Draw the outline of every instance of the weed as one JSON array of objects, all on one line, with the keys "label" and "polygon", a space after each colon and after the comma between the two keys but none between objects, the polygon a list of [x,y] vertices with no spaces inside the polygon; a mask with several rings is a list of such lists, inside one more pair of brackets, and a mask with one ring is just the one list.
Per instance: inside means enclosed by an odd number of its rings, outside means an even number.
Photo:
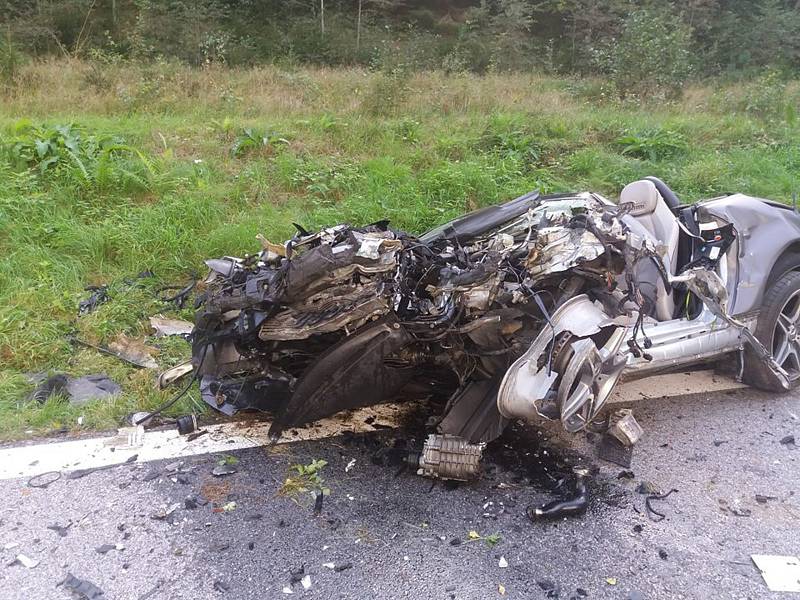
[{"label": "weed", "polygon": [[467,542],[484,541],[488,546],[493,547],[499,543],[502,539],[500,534],[496,533],[484,536],[483,536],[476,531],[472,530],[468,532],[467,538]]},{"label": "weed", "polygon": [[151,161],[139,150],[124,143],[124,139],[119,136],[90,134],[73,124],[64,124],[52,126],[35,126],[27,121],[19,121],[14,128],[14,134],[8,138],[0,140],[0,150],[8,163],[15,169],[35,169],[43,178],[58,178],[84,186],[91,186],[108,189],[112,187],[148,189],[152,178],[155,174]]},{"label": "weed", "polygon": [[298,464],[290,465],[289,472],[285,480],[279,491],[280,495],[286,496],[291,498],[296,502],[309,501],[309,494],[311,500],[315,499],[317,494],[330,495],[330,489],[325,486],[324,480],[321,476],[321,472],[327,464],[326,460],[314,459],[308,465]]},{"label": "weed", "polygon": [[660,128],[658,129],[642,131],[637,133],[628,133],[618,138],[617,143],[622,149],[622,154],[655,161],[675,156],[686,151],[688,147],[687,139],[679,132],[668,129]]},{"label": "weed", "polygon": [[270,149],[282,145],[288,145],[289,141],[279,133],[272,131],[267,131],[263,132],[252,128],[246,128],[236,137],[231,150],[231,154],[235,157],[239,157],[247,153],[263,149]]}]

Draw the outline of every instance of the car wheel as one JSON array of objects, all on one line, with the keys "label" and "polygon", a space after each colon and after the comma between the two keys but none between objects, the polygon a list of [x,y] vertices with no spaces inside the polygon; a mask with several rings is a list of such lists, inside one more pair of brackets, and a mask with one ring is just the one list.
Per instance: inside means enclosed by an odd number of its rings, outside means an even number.
[{"label": "car wheel", "polygon": [[[772,284],[765,294],[754,334],[773,355],[776,361],[788,374],[791,388],[797,387],[800,382],[800,272],[791,272],[784,275]],[[748,349],[745,364],[745,381],[755,387],[770,391],[784,391],[767,366],[752,350]]]}]

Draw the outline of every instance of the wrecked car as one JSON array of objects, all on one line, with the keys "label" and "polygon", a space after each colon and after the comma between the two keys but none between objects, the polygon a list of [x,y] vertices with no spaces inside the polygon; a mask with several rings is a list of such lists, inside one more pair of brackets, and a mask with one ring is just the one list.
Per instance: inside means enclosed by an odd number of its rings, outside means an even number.
[{"label": "wrecked car", "polygon": [[362,227],[341,224],[310,233],[298,225],[295,237],[280,245],[261,237],[261,251],[241,258],[225,257],[206,261],[211,270],[196,312],[192,364],[206,403],[228,415],[243,409],[272,412],[271,436],[277,440],[284,431],[349,409],[416,396],[423,388],[448,397],[418,460],[421,474],[465,480],[476,473],[483,445],[497,438],[511,420],[558,420],[568,432],[579,432],[596,420],[618,382],[732,356],[740,379],[760,389],[782,391],[800,382],[800,217],[790,207],[737,193],[686,205],[658,178],[647,178],[625,186],[616,204],[592,192],[545,195],[533,191],[509,202],[472,212],[418,236],[394,229],[386,220]]}]

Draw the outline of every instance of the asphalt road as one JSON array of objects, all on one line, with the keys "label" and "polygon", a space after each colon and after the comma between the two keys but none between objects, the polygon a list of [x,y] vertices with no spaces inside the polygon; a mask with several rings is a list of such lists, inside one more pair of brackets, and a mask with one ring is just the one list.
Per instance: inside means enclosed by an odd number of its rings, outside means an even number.
[{"label": "asphalt road", "polygon": [[[108,599],[263,599],[293,597],[357,599],[378,598],[486,599],[491,598],[798,598],[797,594],[772,594],[750,559],[751,554],[800,555],[800,448],[779,441],[793,433],[800,443],[800,395],[768,396],[748,390],[713,395],[648,401],[635,406],[635,414],[646,432],[633,457],[633,479],[617,478],[623,469],[596,459],[590,441],[553,434],[554,429],[516,428],[488,450],[485,477],[472,485],[444,486],[402,470],[399,460],[418,433],[418,422],[399,430],[233,452],[237,472],[220,478],[210,475],[221,455],[121,466],[72,480],[63,478],[44,489],[29,488],[24,480],[0,480],[0,598],[29,600],[71,598],[66,585],[59,585],[69,574],[97,585]],[[533,525],[525,515],[525,507],[557,497],[550,489],[576,462],[592,467],[591,505],[584,517]],[[330,493],[316,517],[310,493],[294,497],[278,493],[290,467],[316,459],[329,461],[321,474]],[[644,497],[635,490],[644,480],[662,491],[679,490],[652,505],[666,517],[658,523],[647,516]],[[31,569],[13,561],[19,552],[39,563]],[[153,518],[176,503],[178,507],[164,519]],[[470,541],[470,530],[485,538]],[[495,545],[484,539],[497,533]],[[308,575],[309,589],[299,580]]]}]

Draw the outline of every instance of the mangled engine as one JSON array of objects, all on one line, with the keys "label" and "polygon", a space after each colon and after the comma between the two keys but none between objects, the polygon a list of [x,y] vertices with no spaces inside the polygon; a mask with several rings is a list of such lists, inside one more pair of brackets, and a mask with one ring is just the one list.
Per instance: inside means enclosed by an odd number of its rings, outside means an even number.
[{"label": "mangled engine", "polygon": [[630,352],[644,353],[616,319],[631,319],[626,304],[641,308],[646,301],[636,273],[639,264],[659,265],[655,247],[624,224],[619,208],[592,194],[540,197],[534,192],[505,205],[470,214],[419,237],[391,229],[386,221],[359,228],[341,225],[310,233],[302,229],[282,246],[261,238],[262,251],[252,256],[207,260],[211,272],[197,312],[192,358],[206,402],[228,414],[244,408],[274,413],[271,435],[345,410],[435,392],[448,398],[420,461],[421,470],[435,457],[438,465],[431,473],[446,471],[454,478],[466,478],[477,465],[475,447],[497,438],[511,417],[561,419],[568,431],[580,430],[595,416],[622,369],[616,352],[627,340]]}]

